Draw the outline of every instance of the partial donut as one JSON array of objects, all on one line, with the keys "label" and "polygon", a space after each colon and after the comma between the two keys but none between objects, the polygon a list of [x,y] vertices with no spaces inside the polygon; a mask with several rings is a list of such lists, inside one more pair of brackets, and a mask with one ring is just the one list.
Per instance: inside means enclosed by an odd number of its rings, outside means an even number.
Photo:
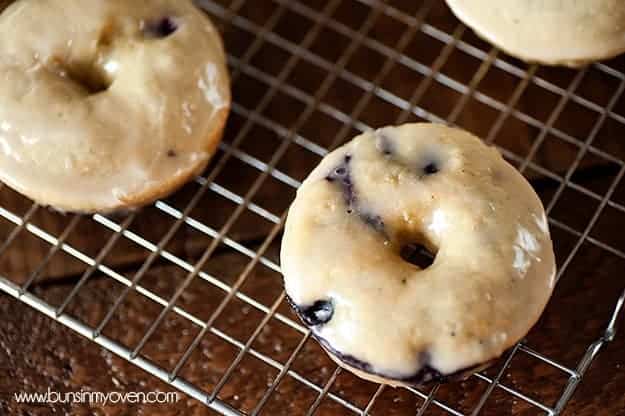
[{"label": "partial donut", "polygon": [[[539,318],[552,292],[555,276],[555,262],[546,216],[541,202],[527,181],[491,147],[465,131],[434,124],[408,124],[367,132],[327,155],[303,183],[288,214],[281,252],[281,265],[288,298],[297,314],[335,361],[364,378],[393,385],[414,385],[429,381],[463,376],[491,362],[524,336]],[[418,260],[418,248],[430,256]]]},{"label": "partial donut", "polygon": [[625,51],[625,0],[577,0],[573,1],[553,0],[446,0],[448,5],[457,17],[474,30],[479,35],[511,55],[530,62],[575,67],[615,56]]},{"label": "partial donut", "polygon": [[10,5],[0,16],[0,181],[42,204],[66,211],[83,212],[105,212],[142,206],[168,194],[204,169],[219,143],[230,107],[230,90],[225,55],[220,36],[210,20],[188,0],[19,0]]}]

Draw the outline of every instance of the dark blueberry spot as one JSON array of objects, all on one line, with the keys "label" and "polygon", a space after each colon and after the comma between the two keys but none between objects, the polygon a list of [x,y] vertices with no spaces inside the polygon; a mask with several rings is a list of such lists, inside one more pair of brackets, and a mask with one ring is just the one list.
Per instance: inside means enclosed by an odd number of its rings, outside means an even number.
[{"label": "dark blueberry spot", "polygon": [[503,181],[504,177],[504,172],[498,169],[496,169],[491,172],[491,176],[492,180],[496,182],[500,182]]},{"label": "dark blueberry spot", "polygon": [[379,131],[375,133],[377,138],[376,143],[376,147],[384,156],[389,156],[393,154],[393,146],[391,141],[389,137],[385,134]]},{"label": "dark blueberry spot", "polygon": [[350,167],[350,163],[352,156],[347,154],[341,164],[334,168],[325,179],[329,182],[338,184],[342,191],[346,207],[347,214],[357,213],[362,221],[376,230],[384,234],[384,230],[385,226],[382,218],[378,215],[368,213],[359,206]]},{"label": "dark blueberry spot", "polygon": [[313,333],[313,337],[318,340],[321,344],[341,361],[353,367],[368,373],[400,381],[410,385],[417,386],[430,381],[444,382],[451,380],[464,379],[482,367],[472,367],[455,372],[451,374],[444,374],[433,368],[430,364],[431,359],[430,354],[426,351],[419,353],[419,358],[421,365],[420,370],[415,374],[411,376],[400,378],[394,377],[375,371],[370,363],[357,358],[352,355],[339,352],[335,349],[324,339]]},{"label": "dark blueberry spot", "polygon": [[383,233],[385,228],[384,222],[383,222],[382,218],[378,215],[372,215],[365,213],[361,213],[361,217],[364,222],[368,225],[375,229],[375,230]]},{"label": "dark blueberry spot", "polygon": [[158,38],[164,38],[169,36],[175,32],[178,28],[178,25],[173,18],[169,17],[164,17],[158,20],[147,24],[146,27],[146,33],[151,36]]},{"label": "dark blueberry spot", "polygon": [[351,160],[351,155],[346,155],[342,163],[333,170],[326,178],[327,180],[331,182],[338,179],[345,184],[351,184],[351,180],[349,167],[349,163]]},{"label": "dark blueberry spot", "polygon": [[404,286],[407,282],[407,279],[405,278],[404,277],[401,281],[403,285],[404,283]]},{"label": "dark blueberry spot", "polygon": [[315,326],[324,324],[328,322],[332,318],[334,311],[334,307],[331,301],[327,300],[318,300],[310,306],[300,309],[300,314],[303,320],[307,325],[311,326]]},{"label": "dark blueberry spot", "polygon": [[450,333],[451,337],[455,337],[456,335],[457,334],[453,331]]},{"label": "dark blueberry spot", "polygon": [[327,181],[332,182],[338,182],[342,189],[345,202],[348,208],[348,213],[351,213],[352,206],[355,204],[355,199],[352,179],[349,166],[349,162],[351,161],[351,155],[346,155],[342,163],[333,170],[326,178]]},{"label": "dark blueberry spot", "polygon": [[172,149],[171,149],[167,151],[167,156],[171,158],[176,157],[177,155],[176,151]]},{"label": "dark blueberry spot", "polygon": [[411,243],[403,246],[400,251],[400,255],[404,261],[412,264],[417,266],[422,269],[428,268],[434,261],[436,255],[430,251],[424,246],[418,243]]},{"label": "dark blueberry spot", "polygon": [[432,175],[440,171],[436,163],[432,162],[429,162],[423,169],[424,173],[427,175]]}]

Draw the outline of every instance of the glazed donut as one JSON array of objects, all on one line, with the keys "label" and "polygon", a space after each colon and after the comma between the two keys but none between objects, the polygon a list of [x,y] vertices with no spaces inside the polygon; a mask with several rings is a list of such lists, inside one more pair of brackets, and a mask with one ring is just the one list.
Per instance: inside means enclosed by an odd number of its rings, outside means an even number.
[{"label": "glazed donut", "polygon": [[552,0],[446,0],[453,13],[479,35],[508,53],[529,62],[576,67],[598,60],[610,58],[625,51],[625,0],[578,0],[574,1]]},{"label": "glazed donut", "polygon": [[[367,132],[327,155],[302,184],[288,214],[281,253],[281,264],[288,299],[303,322],[311,328],[313,335],[339,364],[370,380],[395,385],[411,385],[463,375],[495,359],[524,336],[539,318],[554,288],[555,262],[546,216],[541,202],[527,181],[492,148],[465,131],[434,124],[408,124]],[[412,262],[410,250],[421,245],[435,257],[429,265]]]},{"label": "glazed donut", "polygon": [[170,193],[204,168],[218,145],[230,107],[229,81],[221,38],[209,19],[188,0],[19,0],[10,5],[0,16],[0,181],[42,204],[72,212],[104,212],[138,207]]}]

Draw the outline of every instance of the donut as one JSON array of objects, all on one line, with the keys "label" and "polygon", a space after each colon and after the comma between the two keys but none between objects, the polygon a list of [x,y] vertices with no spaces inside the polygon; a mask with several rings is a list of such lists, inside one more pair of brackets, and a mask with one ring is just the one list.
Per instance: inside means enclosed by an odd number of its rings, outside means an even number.
[{"label": "donut", "polygon": [[41,204],[65,211],[88,213],[133,209],[165,196],[202,171],[219,144],[230,107],[230,90],[224,50],[220,36],[205,14],[195,7],[190,0],[18,0],[0,14],[0,181]]},{"label": "donut", "polygon": [[625,0],[500,0],[496,1],[484,0],[446,0],[448,5],[456,16],[479,35],[511,55],[529,62],[574,67],[582,66],[594,61],[611,58],[625,51]]},{"label": "donut", "polygon": [[547,220],[540,200],[524,177],[502,158],[498,151],[465,131],[436,124],[419,123],[368,131],[327,155],[301,185],[287,216],[280,258],[286,294],[297,315],[334,360],[365,379],[392,385],[417,385],[433,380],[442,381],[464,377],[498,358],[525,335],[541,315],[555,284],[555,262]]}]

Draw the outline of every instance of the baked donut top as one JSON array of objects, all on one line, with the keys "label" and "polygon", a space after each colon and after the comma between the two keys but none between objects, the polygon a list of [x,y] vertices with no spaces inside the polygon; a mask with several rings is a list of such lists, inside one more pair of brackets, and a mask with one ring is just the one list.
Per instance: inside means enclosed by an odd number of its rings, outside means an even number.
[{"label": "baked donut top", "polygon": [[[365,133],[326,156],[303,183],[289,212],[282,247],[281,260],[287,294],[300,315],[323,345],[348,366],[391,380],[411,380],[425,368],[447,375],[492,360],[525,335],[541,314],[554,286],[555,262],[546,218],[541,202],[527,181],[492,148],[467,132],[434,124],[408,124]],[[403,250],[412,245],[422,245],[436,255],[433,263],[424,269],[405,258]]]},{"label": "baked donut top", "polygon": [[529,61],[576,66],[597,60],[611,57],[625,51],[625,1],[620,0],[446,0],[454,14],[487,40],[513,55]]},{"label": "baked donut top", "polygon": [[223,48],[219,34],[207,17],[188,0],[17,0],[0,15],[0,180],[38,201],[72,211],[98,211],[137,205],[159,195],[205,165],[219,141],[230,103],[229,83]]}]

